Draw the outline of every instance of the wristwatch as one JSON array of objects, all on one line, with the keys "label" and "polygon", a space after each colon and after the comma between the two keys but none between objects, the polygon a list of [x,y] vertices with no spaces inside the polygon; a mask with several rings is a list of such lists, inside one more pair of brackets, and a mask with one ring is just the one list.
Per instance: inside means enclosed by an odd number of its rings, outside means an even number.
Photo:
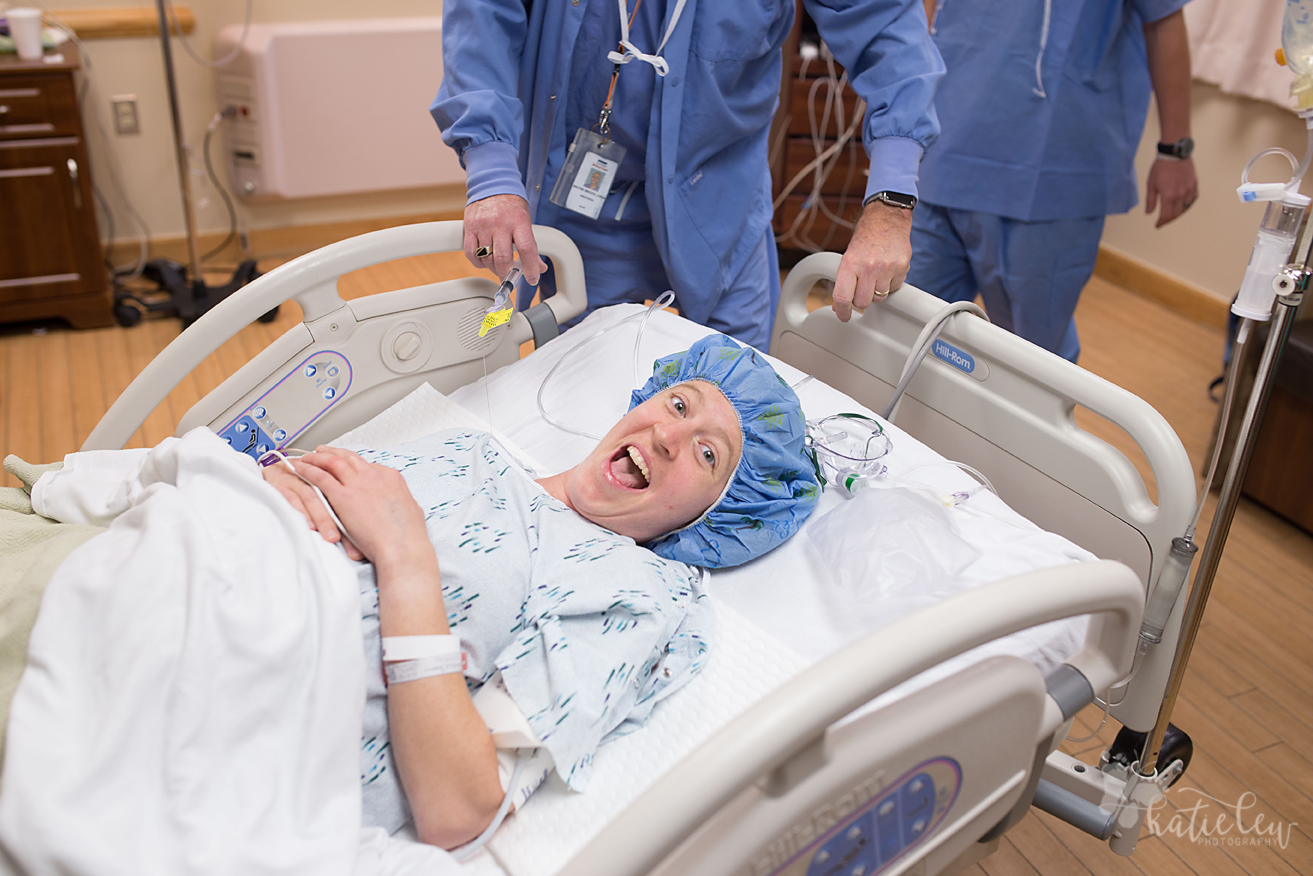
[{"label": "wristwatch", "polygon": [[1190,157],[1194,147],[1194,140],[1188,136],[1173,143],[1158,142],[1157,147],[1158,157],[1163,159],[1181,161]]},{"label": "wristwatch", "polygon": [[893,206],[912,211],[918,200],[914,195],[891,191],[881,191],[873,194],[864,201],[863,206],[875,201],[880,201]]}]

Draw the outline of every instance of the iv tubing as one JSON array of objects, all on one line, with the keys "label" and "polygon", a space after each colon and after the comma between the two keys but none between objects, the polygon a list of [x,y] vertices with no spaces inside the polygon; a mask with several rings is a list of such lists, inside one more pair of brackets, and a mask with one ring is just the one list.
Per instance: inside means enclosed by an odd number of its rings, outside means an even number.
[{"label": "iv tubing", "polygon": [[1184,535],[1185,540],[1192,541],[1213,482],[1222,455],[1227,426],[1238,380],[1238,365],[1247,344],[1251,320],[1247,318],[1242,320],[1241,328],[1237,335],[1237,341],[1233,349],[1229,365],[1219,423],[1219,429],[1208,471],[1201,490],[1199,501],[1191,522]]},{"label": "iv tubing", "polygon": [[601,328],[586,337],[572,348],[566,350],[545,376],[539,388],[536,399],[538,409],[545,420],[564,431],[599,441],[602,436],[574,427],[558,419],[547,411],[543,401],[545,389],[551,378],[570,355],[601,335],[635,319],[642,318],[635,342],[634,365],[634,374],[635,388],[642,385],[639,370],[639,351],[643,332],[652,313],[669,305],[674,301],[674,291],[667,290],[654,301],[643,314],[634,314],[611,326]]}]

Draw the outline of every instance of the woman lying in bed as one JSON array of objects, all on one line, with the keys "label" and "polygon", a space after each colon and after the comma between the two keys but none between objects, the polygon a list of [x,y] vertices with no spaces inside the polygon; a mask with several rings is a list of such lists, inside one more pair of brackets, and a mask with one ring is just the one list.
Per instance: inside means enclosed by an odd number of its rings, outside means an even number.
[{"label": "woman lying in bed", "polygon": [[[449,848],[469,842],[489,824],[505,793],[494,744],[468,692],[498,677],[571,788],[583,789],[595,749],[608,735],[644,721],[655,702],[687,682],[703,660],[713,623],[696,568],[738,565],[762,554],[795,532],[814,505],[819,489],[803,447],[804,422],[797,398],[761,357],[718,335],[657,363],[653,377],[631,397],[631,409],[581,464],[536,482],[491,436],[459,430],[438,433],[389,451],[321,448],[290,463],[305,482],[280,466],[266,467],[266,476],[327,541],[339,541],[360,565],[369,681],[362,754],[364,823],[394,831],[412,817],[422,841]],[[453,642],[409,637],[459,635],[464,675],[431,661],[389,661],[385,686],[380,644],[417,653]],[[308,484],[320,488],[347,532],[342,533]]]}]

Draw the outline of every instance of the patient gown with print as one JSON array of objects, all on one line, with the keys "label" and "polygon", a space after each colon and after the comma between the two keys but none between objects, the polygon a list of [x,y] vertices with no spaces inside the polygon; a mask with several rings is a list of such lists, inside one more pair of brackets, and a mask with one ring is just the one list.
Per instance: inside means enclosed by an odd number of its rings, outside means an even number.
[{"label": "patient gown with print", "polygon": [[[553,758],[561,778],[574,790],[584,789],[595,749],[609,735],[629,730],[644,721],[655,703],[690,680],[708,654],[715,616],[700,585],[700,572],[684,564],[661,558],[627,538],[589,522],[546,493],[494,439],[481,433],[452,429],[385,451],[361,450],[364,458],[399,470],[425,514],[428,534],[439,559],[444,599],[452,632],[460,636],[467,661],[466,682],[474,690],[500,670],[506,687]],[[389,746],[378,620],[378,595],[372,565],[359,565],[366,659],[367,693],[361,758],[364,823],[394,831],[410,819]]]}]

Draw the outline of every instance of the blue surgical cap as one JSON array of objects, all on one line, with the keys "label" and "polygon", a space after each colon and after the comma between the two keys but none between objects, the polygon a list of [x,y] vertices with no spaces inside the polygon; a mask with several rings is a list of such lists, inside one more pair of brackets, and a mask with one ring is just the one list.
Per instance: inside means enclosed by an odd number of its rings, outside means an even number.
[{"label": "blue surgical cap", "polygon": [[742,430],[743,451],[721,499],[693,523],[651,541],[646,546],[662,557],[712,569],[740,565],[769,551],[795,533],[815,507],[820,488],[805,447],[805,419],[797,396],[760,354],[722,335],[711,335],[698,341],[689,350],[656,361],[652,377],[631,395],[630,410],[671,386],[694,380],[706,381],[718,387],[736,410]]}]

